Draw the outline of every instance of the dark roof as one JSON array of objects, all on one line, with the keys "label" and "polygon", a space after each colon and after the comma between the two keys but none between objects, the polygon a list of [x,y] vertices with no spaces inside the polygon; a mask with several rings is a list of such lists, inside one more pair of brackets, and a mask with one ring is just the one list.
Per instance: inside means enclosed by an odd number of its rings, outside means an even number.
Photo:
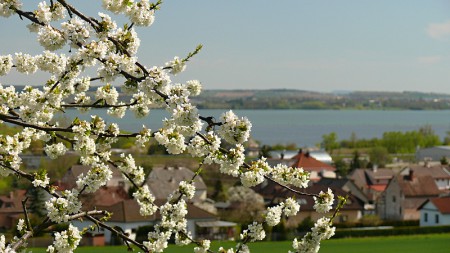
[{"label": "dark roof", "polygon": [[[261,187],[261,184],[254,188],[255,191],[263,196],[265,200],[271,202],[271,204],[276,204],[288,197],[293,197],[299,202],[300,206],[300,210],[310,211],[314,211],[313,207],[315,202],[312,196],[301,195],[288,190],[285,188],[277,184],[272,182],[268,182],[264,187]],[[334,192],[335,198],[334,207],[337,203],[337,196],[349,196],[347,204],[341,210],[363,210],[364,208],[363,204],[360,200],[350,193],[348,193],[339,188],[329,187],[322,185],[315,184],[304,189],[293,188],[298,191],[310,194],[317,194],[321,191],[326,192],[329,188]]]},{"label": "dark roof", "polygon": [[[171,194],[178,188],[181,181],[190,181],[194,177],[195,173],[192,171],[184,167],[157,167],[152,170],[147,179],[146,183],[149,187],[150,190],[156,199],[165,199]],[[206,191],[207,187],[203,180],[200,176],[196,176],[194,181],[194,185],[196,188],[196,195],[194,196],[194,200],[198,200],[199,191]]]},{"label": "dark roof", "polygon": [[338,188],[350,193],[361,200],[362,201],[366,203],[369,201],[368,198],[358,187],[352,180],[344,178],[320,178],[322,179],[315,184],[322,185],[332,188]]},{"label": "dark roof", "polygon": [[[85,176],[91,168],[90,166],[82,165],[76,164],[78,165],[73,165],[65,174],[62,178],[60,183],[59,181],[60,190],[69,189],[76,187],[76,182],[78,178],[78,176],[82,174],[82,172]],[[122,175],[120,171],[116,168],[110,165],[109,166],[110,170],[111,168],[112,174],[112,178],[122,178]]]},{"label": "dark roof", "polygon": [[333,171],[337,170],[336,169],[336,168],[326,163],[319,161],[307,153],[302,152],[300,151],[297,155],[292,158],[295,162],[290,166],[298,168],[302,168],[306,171],[315,171],[320,172],[324,170]]},{"label": "dark roof", "polygon": [[119,186],[103,186],[98,189],[95,193],[86,194],[82,196],[83,200],[83,207],[86,207],[86,210],[94,208],[97,206],[110,206],[122,201],[130,199],[128,194],[123,187]]},{"label": "dark roof", "polygon": [[382,168],[379,168],[375,169],[355,169],[349,176],[349,178],[353,180],[355,184],[359,186],[360,187],[368,188],[372,185],[387,185],[390,179],[394,178],[395,172],[391,169]]},{"label": "dark roof", "polygon": [[439,196],[440,192],[433,178],[429,175],[423,176],[413,176],[411,179],[409,176],[397,175],[398,182],[401,189],[403,193],[406,197],[422,197]]},{"label": "dark roof", "polygon": [[406,168],[402,170],[401,174],[409,173],[409,169],[413,170],[414,174],[418,176],[430,175],[431,176],[435,179],[450,179],[450,172],[448,171],[448,167],[442,166],[443,165],[428,166],[414,165]]}]

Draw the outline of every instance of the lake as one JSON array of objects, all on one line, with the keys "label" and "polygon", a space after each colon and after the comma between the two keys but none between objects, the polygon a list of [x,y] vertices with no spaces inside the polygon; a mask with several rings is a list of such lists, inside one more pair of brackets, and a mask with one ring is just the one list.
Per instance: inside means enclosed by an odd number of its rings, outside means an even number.
[{"label": "lake", "polygon": [[[298,146],[313,146],[322,141],[322,135],[332,132],[336,132],[339,139],[348,139],[353,131],[358,138],[368,138],[381,137],[384,132],[393,131],[407,131],[418,130],[421,126],[430,125],[433,129],[442,139],[450,129],[450,110],[434,111],[401,111],[329,110],[233,110],[239,116],[247,116],[252,123],[252,137],[263,144],[294,143]],[[97,114],[108,122],[118,122],[123,130],[136,131],[141,129],[143,124],[154,130],[162,126],[161,120],[169,115],[165,110],[153,109],[148,117],[140,119],[135,119],[133,113],[128,112],[123,119],[116,119],[108,116],[103,110],[93,110],[85,114],[81,114],[79,118],[86,119],[91,114]],[[200,110],[201,116],[213,116],[218,119],[224,110]],[[69,118],[79,114],[77,110],[68,110],[66,114]]]}]

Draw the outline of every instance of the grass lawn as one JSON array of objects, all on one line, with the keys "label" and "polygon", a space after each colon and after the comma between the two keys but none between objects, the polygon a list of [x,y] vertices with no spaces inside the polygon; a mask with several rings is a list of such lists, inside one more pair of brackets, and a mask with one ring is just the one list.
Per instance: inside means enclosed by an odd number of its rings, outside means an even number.
[{"label": "grass lawn", "polygon": [[[320,253],[396,253],[400,252],[415,253],[435,253],[450,252],[450,234],[432,234],[430,235],[396,236],[388,237],[353,238],[341,239],[334,239],[322,242]],[[250,248],[251,252],[268,252],[272,253],[281,252],[288,252],[288,250],[292,250],[291,246],[291,242],[259,242],[250,244]],[[84,253],[92,252],[99,253],[106,253],[127,252],[125,247],[119,246],[112,246],[108,247],[81,247],[75,252]],[[164,252],[175,253],[193,252],[193,246],[178,247],[172,245]],[[229,242],[221,243],[213,241],[211,249],[216,251],[220,244],[226,248],[235,247],[235,243]],[[39,249],[29,249],[34,253],[42,253],[46,250],[41,248]]]}]

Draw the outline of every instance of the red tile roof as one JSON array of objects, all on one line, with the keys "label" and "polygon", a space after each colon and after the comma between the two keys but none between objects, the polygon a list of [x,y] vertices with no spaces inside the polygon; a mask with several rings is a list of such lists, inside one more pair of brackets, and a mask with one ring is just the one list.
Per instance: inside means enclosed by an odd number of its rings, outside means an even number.
[{"label": "red tile roof", "polygon": [[450,196],[446,196],[448,197],[443,197],[435,198],[431,199],[431,201],[438,209],[442,214],[450,214]]},{"label": "red tile roof", "polygon": [[297,155],[292,158],[295,162],[291,167],[302,168],[306,171],[315,171],[320,172],[324,170],[333,171],[337,170],[336,169],[336,168],[328,164],[319,161],[314,158],[307,153],[302,152],[300,151]]}]

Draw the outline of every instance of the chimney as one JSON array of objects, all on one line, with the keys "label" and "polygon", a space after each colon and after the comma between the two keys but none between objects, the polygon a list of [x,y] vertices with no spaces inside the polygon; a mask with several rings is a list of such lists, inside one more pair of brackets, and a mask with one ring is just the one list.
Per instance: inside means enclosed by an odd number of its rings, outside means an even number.
[{"label": "chimney", "polygon": [[409,171],[408,180],[413,181],[414,179],[414,172],[411,168]]},{"label": "chimney", "polygon": [[378,165],[377,164],[373,164],[372,169],[373,172],[376,173],[378,169]]}]

